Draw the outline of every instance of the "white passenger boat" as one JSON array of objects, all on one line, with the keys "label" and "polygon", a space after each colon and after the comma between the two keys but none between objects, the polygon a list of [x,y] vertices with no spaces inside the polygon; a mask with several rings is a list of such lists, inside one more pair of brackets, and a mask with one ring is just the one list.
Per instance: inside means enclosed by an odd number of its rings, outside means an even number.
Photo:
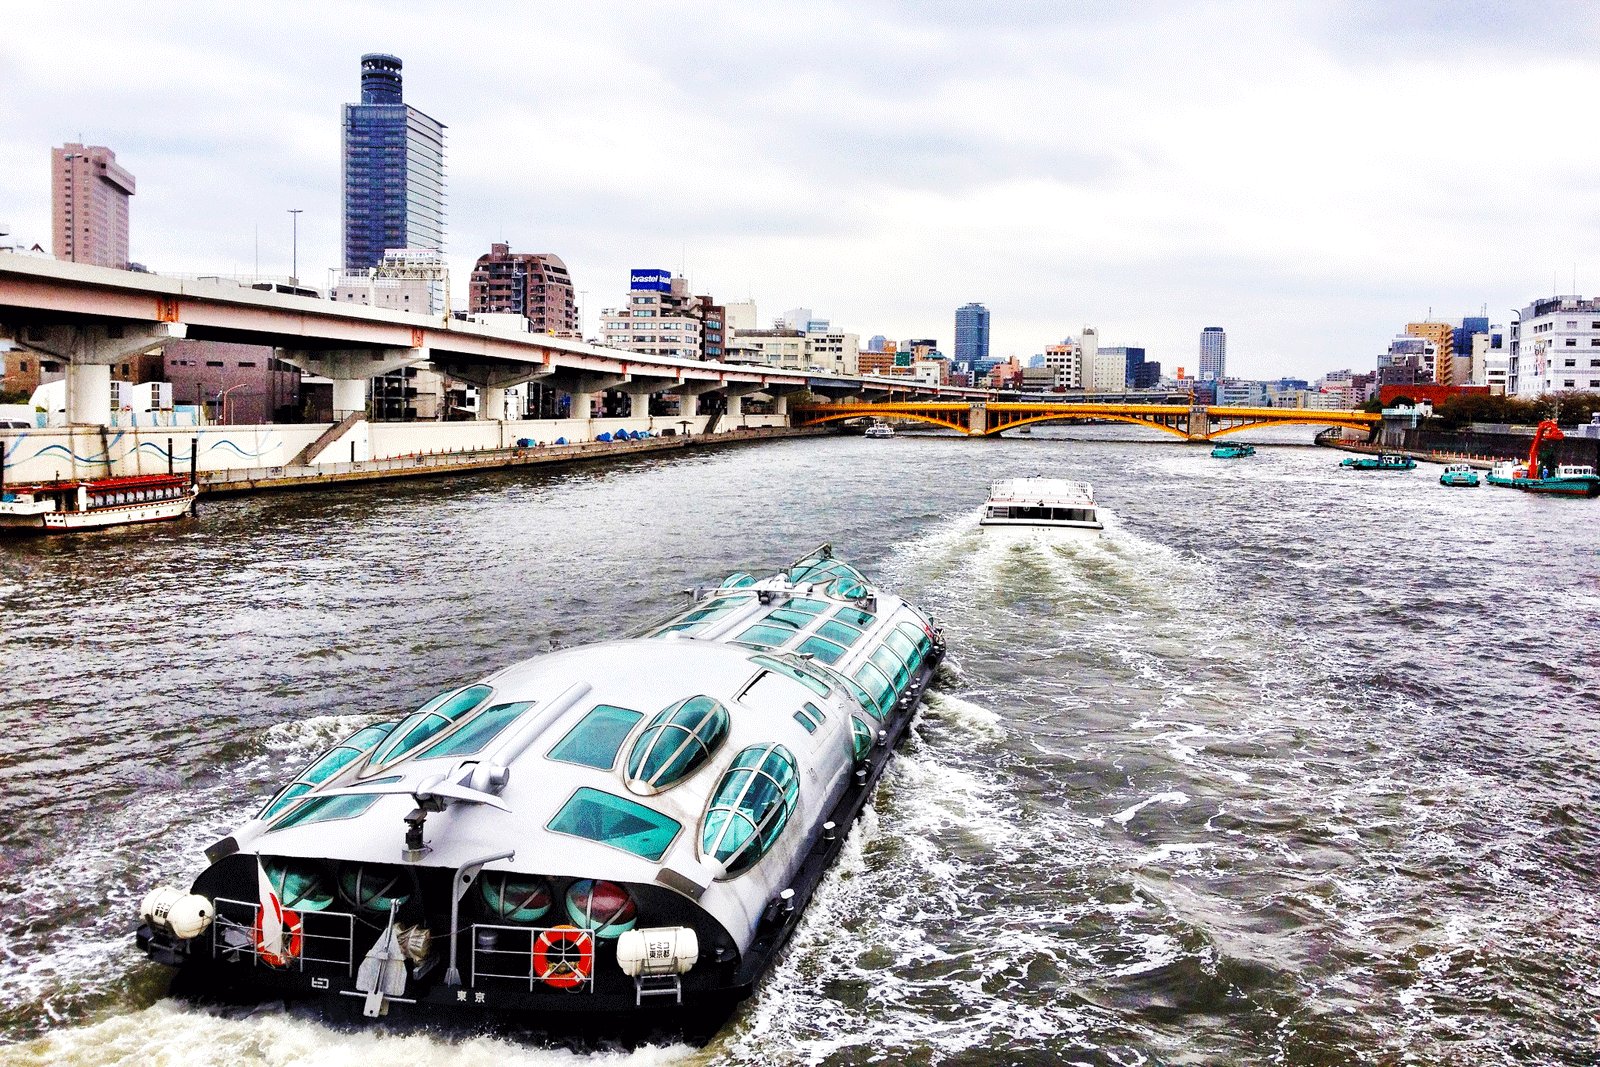
[{"label": "white passenger boat", "polygon": [[1090,485],[1065,479],[1043,478],[1019,478],[994,483],[979,525],[992,529],[1009,528],[1042,528],[1097,532],[1103,529]]},{"label": "white passenger boat", "polygon": [[876,420],[865,430],[865,436],[871,438],[892,438],[895,434],[893,428],[887,423],[880,420]]},{"label": "white passenger boat", "polygon": [[144,475],[6,485],[0,485],[0,533],[58,533],[174,519],[193,511],[198,491],[191,478],[179,475]]},{"label": "white passenger boat", "polygon": [[402,720],[363,728],[313,760],[254,816],[206,851],[211,864],[187,889],[155,889],[142,902],[138,944],[154,959],[179,968],[187,988],[252,996],[359,997],[367,1016],[458,1008],[587,1017],[609,1026],[627,1017],[723,1013],[750,990],[782,948],[907,728],[943,651],[942,637],[919,611],[873,586],[826,547],[762,580],[739,572],[645,635],[553,652],[512,665],[434,697]]}]

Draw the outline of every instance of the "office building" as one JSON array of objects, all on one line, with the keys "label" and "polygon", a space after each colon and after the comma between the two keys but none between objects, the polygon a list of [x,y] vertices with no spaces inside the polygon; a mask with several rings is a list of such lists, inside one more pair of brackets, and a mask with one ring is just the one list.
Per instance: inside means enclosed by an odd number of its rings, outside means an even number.
[{"label": "office building", "polygon": [[[1434,358],[1431,370],[1435,382],[1443,386],[1459,384],[1455,371],[1455,328],[1448,323],[1428,321],[1406,323],[1405,335],[1424,338],[1433,346]],[[1464,368],[1463,378],[1470,371]],[[1470,363],[1470,353],[1464,362]]]},{"label": "office building", "polygon": [[728,346],[728,309],[707,295],[691,295],[686,279],[661,269],[635,269],[631,271],[627,305],[602,311],[601,334],[603,345],[634,352],[687,359],[723,360]]},{"label": "office building", "polygon": [[508,243],[492,243],[490,252],[478,258],[469,282],[469,311],[474,314],[505,313],[524,316],[529,332],[572,338],[580,337],[574,286],[568,270],[560,258],[551,253],[512,253]]},{"label": "office building", "polygon": [[955,319],[954,360],[960,364],[972,365],[988,358],[990,347],[990,312],[982,303],[969,303],[957,309]]},{"label": "office building", "polygon": [[129,199],[135,192],[135,178],[115,162],[115,154],[107,147],[69,143],[51,150],[51,175],[54,252],[56,259],[122,269],[129,267]]},{"label": "office building", "polygon": [[361,102],[344,106],[343,131],[344,206],[343,215],[344,270],[353,272],[379,266],[387,249],[443,249],[445,236],[444,125],[403,102],[401,61],[392,55],[370,54],[361,58]]},{"label": "office building", "polygon": [[1223,379],[1226,375],[1226,335],[1223,327],[1209,326],[1203,329],[1200,340],[1199,357],[1199,376],[1202,381],[1215,381]]},{"label": "office building", "polygon": [[1511,324],[1506,386],[1507,393],[1529,398],[1565,390],[1600,391],[1600,299],[1586,299],[1576,295],[1546,297],[1523,308],[1518,319]]}]

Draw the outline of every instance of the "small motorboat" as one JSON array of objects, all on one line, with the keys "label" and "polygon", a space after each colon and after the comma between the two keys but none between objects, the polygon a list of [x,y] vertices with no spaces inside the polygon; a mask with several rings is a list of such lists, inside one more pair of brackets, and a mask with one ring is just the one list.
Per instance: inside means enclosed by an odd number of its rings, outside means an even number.
[{"label": "small motorboat", "polygon": [[1350,457],[1341,462],[1340,467],[1364,471],[1408,471],[1416,468],[1416,462],[1411,456],[1401,453],[1382,453],[1377,456]]},{"label": "small motorboat", "polygon": [[1212,458],[1227,459],[1242,458],[1254,456],[1256,451],[1254,446],[1249,444],[1219,444],[1213,446],[1210,454]]},{"label": "small motorboat", "polygon": [[865,436],[869,438],[891,438],[895,436],[894,430],[888,423],[881,420],[876,420],[865,430]]},{"label": "small motorboat", "polygon": [[1439,479],[1441,485],[1457,487],[1478,487],[1481,483],[1480,476],[1469,464],[1457,463],[1446,466]]},{"label": "small motorboat", "polygon": [[1091,485],[1065,479],[1043,478],[1017,478],[994,483],[979,523],[986,529],[1021,528],[1059,529],[1097,533],[1103,530],[1103,523],[1099,519]]}]

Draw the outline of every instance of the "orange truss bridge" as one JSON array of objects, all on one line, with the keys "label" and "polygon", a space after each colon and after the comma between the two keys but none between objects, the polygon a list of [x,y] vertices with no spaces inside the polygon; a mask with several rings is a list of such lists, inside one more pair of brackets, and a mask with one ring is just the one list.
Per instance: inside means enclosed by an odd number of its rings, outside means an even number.
[{"label": "orange truss bridge", "polygon": [[811,404],[790,408],[793,426],[815,426],[855,419],[890,419],[915,421],[941,426],[971,436],[994,437],[1007,430],[1033,424],[1064,421],[1117,422],[1146,426],[1185,440],[1203,441],[1250,428],[1273,426],[1339,426],[1367,432],[1382,421],[1381,416],[1363,411],[1229,407],[1147,404],[890,402]]}]

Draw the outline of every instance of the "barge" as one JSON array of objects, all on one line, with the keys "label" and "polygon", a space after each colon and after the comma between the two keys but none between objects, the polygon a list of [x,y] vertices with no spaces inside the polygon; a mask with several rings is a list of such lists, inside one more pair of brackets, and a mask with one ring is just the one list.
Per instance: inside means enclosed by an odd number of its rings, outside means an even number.
[{"label": "barge", "polygon": [[783,948],[910,725],[944,650],[943,636],[919,610],[874,586],[827,547],[764,579],[736,572],[675,616],[640,635],[536,656],[439,695],[402,720],[363,727],[310,762],[250,819],[205,851],[210,864],[189,886],[153,889],[141,903],[137,945],[153,959],[177,968],[187,987],[230,996],[325,999],[360,1006],[366,1017],[445,1010],[525,1013],[544,1021],[588,1019],[609,1027],[628,1016],[721,1017],[752,990]]}]

